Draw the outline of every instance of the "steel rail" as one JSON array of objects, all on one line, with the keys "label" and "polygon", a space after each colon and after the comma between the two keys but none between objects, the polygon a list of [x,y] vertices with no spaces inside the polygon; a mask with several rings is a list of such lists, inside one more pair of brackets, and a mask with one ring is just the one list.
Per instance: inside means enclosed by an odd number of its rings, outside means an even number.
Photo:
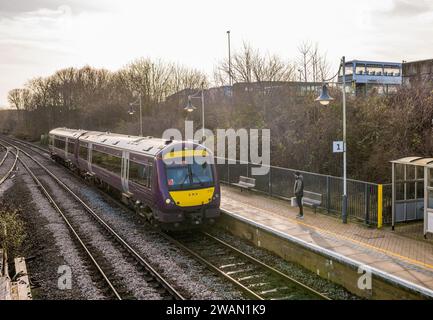
[{"label": "steel rail", "polygon": [[[119,300],[123,300],[119,294],[112,283],[107,276],[92,254],[78,234],[63,212],[48,191],[30,168],[22,159],[17,156],[20,150],[18,147],[14,147],[17,149],[16,154],[18,160],[23,166],[30,175],[39,188],[55,210],[59,213],[72,233],[94,265],[115,296]],[[10,152],[14,153],[13,151]]]},{"label": "steel rail", "polygon": [[[243,252],[222,240],[205,232],[201,232],[204,236],[218,243],[238,255],[265,269],[269,272],[300,287],[318,297],[325,300],[331,300],[329,297],[304,284],[255,258]],[[189,248],[188,247],[164,232],[159,232],[162,236],[189,254],[213,271],[222,276],[256,299],[265,300],[265,298],[259,295],[229,275],[207,260],[198,253]],[[25,142],[23,143],[30,146],[27,148],[34,147],[38,149],[42,149],[45,154],[48,151],[32,144]]]},{"label": "steel rail", "polygon": [[[331,300],[329,297],[302,283],[294,279],[270,266],[249,255],[246,254],[229,244],[205,232],[201,232],[204,236],[216,242],[237,255],[242,257],[263,268],[274,275],[286,281],[288,281],[302,288],[320,299]],[[243,291],[255,299],[260,300],[267,300],[264,296],[255,292],[222,270],[214,264],[186,245],[164,232],[160,232],[161,235],[180,248],[188,253],[204,265],[231,282]]]},{"label": "steel rail", "polygon": [[224,241],[206,232],[202,232],[202,234],[214,240],[229,249],[237,254],[266,269],[272,273],[301,287],[320,297],[325,300],[331,300],[329,297],[304,284],[293,278],[289,276],[261,261],[243,252]]},{"label": "steel rail", "polygon": [[[15,159],[13,164],[9,170],[7,172],[0,180],[0,185],[1,185],[9,178],[13,171],[16,167],[18,160],[18,150],[17,153],[15,155]],[[6,153],[4,157],[0,163],[0,167],[4,163],[10,151],[13,155],[13,152],[9,150],[10,149],[5,146],[6,145],[0,144],[7,149]]]},{"label": "steel rail", "polygon": [[[178,300],[185,300],[182,294],[177,291],[172,285],[167,282],[161,274],[157,271],[138,253],[115,231],[92,209],[73,191],[64,183],[47,168],[41,163],[27,152],[15,146],[19,150],[37,164],[41,168],[75,199],[76,201],[80,203],[89,214],[105,229],[147,270],[153,277],[157,282],[161,284],[170,295],[174,298]],[[14,145],[8,142],[7,142],[9,145]]]}]

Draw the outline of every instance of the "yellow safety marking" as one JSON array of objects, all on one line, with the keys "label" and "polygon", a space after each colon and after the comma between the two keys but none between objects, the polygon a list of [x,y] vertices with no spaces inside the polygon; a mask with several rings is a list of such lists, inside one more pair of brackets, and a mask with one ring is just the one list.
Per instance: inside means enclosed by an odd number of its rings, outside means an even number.
[{"label": "yellow safety marking", "polygon": [[191,190],[177,191],[173,191],[169,192],[176,205],[183,207],[199,206],[202,205],[207,204],[212,201],[212,198],[214,194],[215,189],[213,186],[212,188],[200,189]]},{"label": "yellow safety marking", "polygon": [[[425,268],[433,270],[433,265],[426,263],[404,256],[385,249],[356,240],[336,233],[328,230],[317,227],[290,217],[288,219],[300,225],[306,226],[321,232],[327,233],[341,239],[347,240],[368,248],[370,249],[374,249],[380,252],[396,257],[400,259],[405,260],[413,264],[418,265]],[[272,212],[252,205],[248,204],[246,205],[262,211],[266,211],[272,214],[275,214]]]},{"label": "yellow safety marking", "polygon": [[206,150],[183,150],[181,151],[173,151],[166,153],[163,157],[163,159],[168,159],[181,158],[198,156],[205,157],[208,155]]},{"label": "yellow safety marking", "polygon": [[377,211],[378,218],[377,225],[378,229],[381,229],[383,225],[383,186],[384,185],[380,184],[378,186],[378,206],[377,204],[378,212]]}]

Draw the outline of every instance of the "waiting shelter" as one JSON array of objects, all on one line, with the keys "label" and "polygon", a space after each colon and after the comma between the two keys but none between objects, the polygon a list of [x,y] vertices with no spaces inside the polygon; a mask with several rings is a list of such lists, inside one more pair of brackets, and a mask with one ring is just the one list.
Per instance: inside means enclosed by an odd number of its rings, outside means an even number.
[{"label": "waiting shelter", "polygon": [[392,225],[393,231],[397,222],[406,222],[418,220],[424,220],[424,237],[429,233],[433,233],[433,158],[412,157],[409,157],[394,161],[391,161],[392,165]]}]

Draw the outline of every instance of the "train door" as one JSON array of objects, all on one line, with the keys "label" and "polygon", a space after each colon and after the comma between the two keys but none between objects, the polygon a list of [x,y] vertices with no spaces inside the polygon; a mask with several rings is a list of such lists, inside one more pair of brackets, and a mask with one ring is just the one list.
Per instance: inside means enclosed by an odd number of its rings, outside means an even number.
[{"label": "train door", "polygon": [[88,157],[87,161],[88,169],[90,173],[93,173],[92,166],[92,155],[93,145],[90,141],[88,144],[88,152],[87,157]]},{"label": "train door", "polygon": [[68,146],[69,138],[67,137],[65,137],[65,141],[64,154],[64,159],[67,160],[68,158]]},{"label": "train door", "polygon": [[128,180],[129,178],[129,152],[124,150],[125,151],[122,151],[121,178],[122,187],[125,194],[129,192]]}]

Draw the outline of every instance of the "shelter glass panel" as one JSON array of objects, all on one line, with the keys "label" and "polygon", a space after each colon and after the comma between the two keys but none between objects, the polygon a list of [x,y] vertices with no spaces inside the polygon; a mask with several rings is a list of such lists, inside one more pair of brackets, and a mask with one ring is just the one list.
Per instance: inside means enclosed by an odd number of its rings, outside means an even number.
[{"label": "shelter glass panel", "polygon": [[54,147],[56,147],[56,148],[64,150],[66,146],[65,141],[57,139],[55,139],[54,142]]},{"label": "shelter glass panel", "polygon": [[428,207],[429,209],[433,209],[433,190],[431,189],[429,189],[428,192]]},{"label": "shelter glass panel", "polygon": [[429,187],[433,187],[433,170],[429,169],[428,170],[429,174],[428,175],[428,185]]},{"label": "shelter glass panel", "polygon": [[75,142],[68,142],[68,145],[67,152],[71,154],[75,154],[74,153]]}]

